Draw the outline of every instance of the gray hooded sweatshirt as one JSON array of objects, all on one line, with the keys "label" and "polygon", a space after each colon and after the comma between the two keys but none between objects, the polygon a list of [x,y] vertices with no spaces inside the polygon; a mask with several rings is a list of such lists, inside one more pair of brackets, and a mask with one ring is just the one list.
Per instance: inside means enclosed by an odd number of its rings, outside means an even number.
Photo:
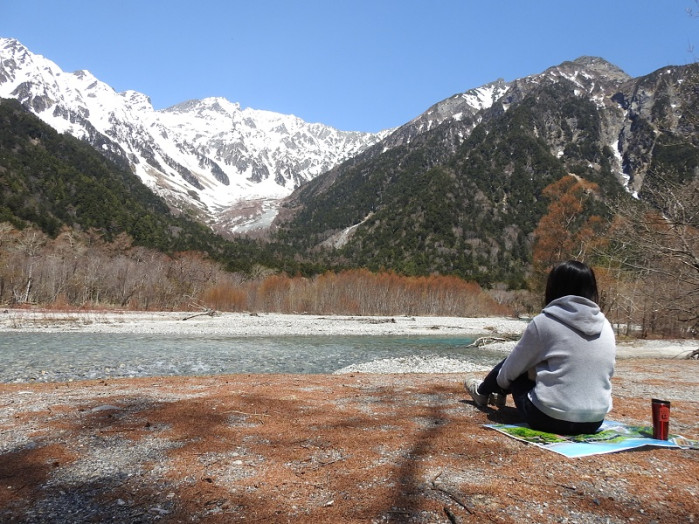
[{"label": "gray hooded sweatshirt", "polygon": [[522,337],[505,361],[498,374],[497,381],[501,388],[509,389],[511,382],[526,372],[536,385],[529,393],[530,401],[541,411],[552,418],[573,422],[595,422],[603,420],[612,407],[611,388],[611,378],[614,372],[616,345],[612,327],[598,306],[590,300],[576,296],[565,296],[551,302],[529,324]]}]

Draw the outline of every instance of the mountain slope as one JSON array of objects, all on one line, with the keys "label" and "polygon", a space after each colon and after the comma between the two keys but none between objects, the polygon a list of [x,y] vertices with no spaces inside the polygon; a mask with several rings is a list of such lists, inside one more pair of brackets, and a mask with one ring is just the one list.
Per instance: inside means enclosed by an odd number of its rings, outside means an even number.
[{"label": "mountain slope", "polygon": [[309,124],[294,116],[243,108],[222,98],[189,101],[161,111],[154,110],[147,96],[133,91],[118,93],[86,71],[65,74],[55,63],[31,52],[14,39],[0,38],[0,97],[15,98],[59,132],[66,132],[89,143],[109,158],[130,169],[149,187],[175,208],[189,212],[222,233],[255,227],[256,221],[269,222],[275,213],[273,203],[300,185],[380,140],[386,133],[374,134],[340,131],[321,124]]},{"label": "mountain slope", "polygon": [[173,215],[162,198],[156,195],[128,170],[116,165],[98,153],[90,146],[68,135],[59,134],[14,100],[0,99],[0,222],[7,221],[20,228],[33,223],[53,237],[64,227],[94,230],[109,242],[123,232],[132,237],[136,245],[154,248],[169,253],[194,250],[209,254],[215,259],[225,262],[230,269],[247,269],[262,257],[256,244],[247,241],[227,242],[213,233],[209,228],[183,215]]},{"label": "mountain slope", "polygon": [[414,131],[419,119],[399,129],[388,140],[395,140],[396,135],[408,137],[393,148],[377,146],[304,185],[286,200],[276,222],[278,238],[295,246],[310,257],[324,256],[328,264],[391,268],[411,274],[453,273],[487,282],[494,280],[521,282],[531,261],[531,235],[548,204],[542,197],[543,188],[570,172],[598,184],[607,199],[624,192],[638,192],[655,169],[673,172],[678,177],[696,177],[699,158],[696,128],[697,94],[697,66],[673,67],[633,80],[616,67],[598,58],[585,57],[498,87],[499,98],[466,116],[460,109],[450,117],[442,110],[439,122],[421,134]]},{"label": "mountain slope", "polygon": [[[697,176],[699,169],[699,139],[696,131],[699,66],[667,67],[641,78],[631,78],[614,65],[595,57],[583,57],[511,82],[500,80],[438,102],[421,115],[392,132],[371,135],[338,131],[319,124],[308,124],[292,116],[248,109],[219,98],[190,101],[156,112],[145,95],[134,92],[117,93],[85,71],[66,74],[53,63],[30,52],[14,40],[0,39],[0,92],[18,100],[58,130],[76,136],[139,177],[173,209],[177,209],[222,233],[248,231],[273,224],[274,238],[264,255],[259,249],[250,255],[278,268],[278,260],[304,261],[306,270],[349,267],[387,268],[410,274],[451,273],[488,282],[499,280],[521,285],[531,262],[532,234],[548,203],[542,196],[543,188],[569,173],[599,184],[601,199],[595,212],[603,212],[602,202],[620,194],[646,195],[644,189],[658,186],[660,178],[681,182]],[[71,222],[49,205],[45,229]],[[42,209],[28,200],[37,222]],[[62,207],[76,207],[67,199]]]}]

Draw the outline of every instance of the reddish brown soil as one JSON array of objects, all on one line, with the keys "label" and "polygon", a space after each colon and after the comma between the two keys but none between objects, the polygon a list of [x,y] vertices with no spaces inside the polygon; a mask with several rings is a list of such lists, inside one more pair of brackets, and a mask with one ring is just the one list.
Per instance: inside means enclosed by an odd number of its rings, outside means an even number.
[{"label": "reddish brown soil", "polygon": [[[651,448],[572,460],[501,435],[482,424],[517,420],[511,402],[502,410],[478,410],[463,391],[461,375],[238,375],[234,376],[97,381],[65,384],[0,385],[0,406],[6,415],[0,418],[0,521],[5,522],[350,522],[499,522],[643,522],[684,523],[699,520],[699,451]],[[612,420],[650,425],[650,396],[662,396],[672,401],[671,431],[693,439],[699,438],[698,361],[630,360],[618,364]]]}]

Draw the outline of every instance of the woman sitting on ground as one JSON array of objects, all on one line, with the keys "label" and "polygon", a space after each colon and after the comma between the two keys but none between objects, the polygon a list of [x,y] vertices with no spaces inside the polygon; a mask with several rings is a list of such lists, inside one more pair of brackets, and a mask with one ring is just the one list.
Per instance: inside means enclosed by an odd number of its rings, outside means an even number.
[{"label": "woman sitting on ground", "polygon": [[614,372],[616,346],[612,327],[598,306],[598,293],[595,275],[591,268],[581,262],[569,261],[558,265],[549,274],[546,288],[544,309],[531,322],[510,355],[493,369],[482,382],[476,379],[467,380],[465,386],[476,404],[484,408],[489,402],[499,407],[504,406],[506,395],[511,393],[518,412],[530,428],[558,434],[586,434],[596,432],[612,407],[611,378]]}]

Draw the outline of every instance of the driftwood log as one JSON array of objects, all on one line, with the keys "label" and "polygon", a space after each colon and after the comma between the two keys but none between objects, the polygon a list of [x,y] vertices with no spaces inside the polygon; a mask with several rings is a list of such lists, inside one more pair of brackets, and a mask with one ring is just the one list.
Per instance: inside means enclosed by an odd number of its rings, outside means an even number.
[{"label": "driftwood log", "polygon": [[193,314],[182,319],[184,321],[197,317],[207,315],[212,317],[216,315],[216,310],[208,308],[207,307],[204,311],[197,313]]},{"label": "driftwood log", "polygon": [[486,345],[498,342],[504,342],[518,340],[520,337],[520,335],[510,334],[512,335],[503,335],[502,337],[490,336],[486,336],[480,337],[466,347],[482,347]]}]

